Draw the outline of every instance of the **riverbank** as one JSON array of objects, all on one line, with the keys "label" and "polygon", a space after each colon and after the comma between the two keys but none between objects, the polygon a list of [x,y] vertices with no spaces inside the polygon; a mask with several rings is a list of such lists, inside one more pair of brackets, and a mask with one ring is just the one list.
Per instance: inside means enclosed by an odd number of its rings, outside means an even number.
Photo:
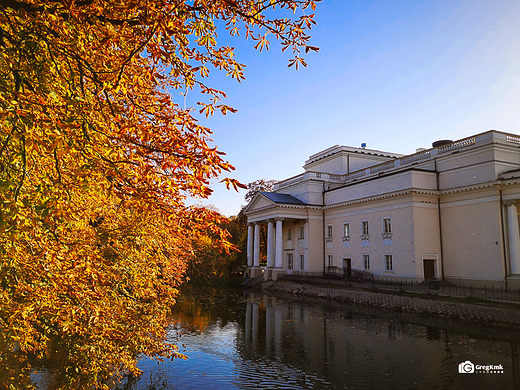
[{"label": "riverbank", "polygon": [[518,306],[510,304],[463,302],[464,299],[453,299],[448,297],[430,296],[419,296],[419,294],[393,293],[374,292],[366,290],[335,286],[323,286],[279,280],[280,281],[268,281],[255,284],[255,288],[287,293],[298,296],[306,296],[332,300],[372,307],[378,307],[402,313],[425,316],[432,316],[442,319],[472,323],[480,323],[507,328],[517,328],[520,324],[520,311]]}]

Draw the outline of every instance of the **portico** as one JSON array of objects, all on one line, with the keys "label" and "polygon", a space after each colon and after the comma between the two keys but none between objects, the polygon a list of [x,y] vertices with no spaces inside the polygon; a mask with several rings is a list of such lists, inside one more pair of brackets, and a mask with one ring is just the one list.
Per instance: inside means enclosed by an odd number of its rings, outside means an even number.
[{"label": "portico", "polygon": [[[248,251],[247,255],[248,261],[248,272],[251,277],[258,277],[263,275],[264,279],[277,279],[278,275],[288,273],[307,270],[307,263],[309,239],[308,230],[309,216],[316,207],[305,203],[290,195],[283,194],[261,193],[245,210],[249,222],[248,229]],[[261,252],[261,245],[260,238],[261,226],[266,226],[267,234],[264,257]],[[260,266],[261,256],[266,260],[266,266]]]},{"label": "portico", "polygon": [[[293,270],[305,270],[305,250],[307,247],[307,240],[304,232],[308,229],[306,219],[297,219],[291,218],[278,217],[250,223],[248,227],[248,266],[252,278],[263,275],[266,280],[271,279],[275,280],[279,274],[289,272]],[[265,257],[266,261],[266,266],[262,267],[260,265],[261,252],[260,235],[261,225],[267,225],[267,241]],[[294,258],[300,259],[303,255],[303,262],[295,263]],[[297,236],[301,228],[303,233]]]},{"label": "portico", "polygon": [[267,251],[266,255],[267,261],[267,265],[266,270],[271,271],[275,269],[278,271],[282,269],[283,265],[283,252],[284,248],[283,243],[283,217],[276,217],[278,218],[261,221],[257,221],[248,224],[248,251],[247,255],[248,261],[248,267],[251,271],[251,277],[257,277],[261,275],[263,270],[266,278],[265,271],[260,266],[260,256],[261,252],[260,237],[260,233],[261,225],[267,224]]}]

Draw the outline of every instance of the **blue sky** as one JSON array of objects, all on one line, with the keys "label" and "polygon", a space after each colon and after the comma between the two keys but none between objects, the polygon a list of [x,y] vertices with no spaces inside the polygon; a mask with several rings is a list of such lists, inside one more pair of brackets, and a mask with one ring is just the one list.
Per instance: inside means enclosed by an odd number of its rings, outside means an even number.
[{"label": "blue sky", "polygon": [[[354,146],[366,142],[368,148],[410,155],[419,147],[431,147],[432,142],[439,139],[459,139],[491,129],[520,134],[520,1],[445,0],[433,1],[365,1],[325,0],[317,4],[316,23],[311,32],[311,45],[320,47],[319,53],[305,56],[309,67],[296,70],[286,67],[291,53],[282,53],[275,41],[268,52],[256,53],[251,41],[228,39],[222,31],[221,42],[235,46],[238,60],[246,64],[245,81],[238,83],[215,70],[207,81],[210,86],[224,90],[229,95],[225,103],[239,110],[236,114],[217,115],[207,120],[201,117],[201,123],[215,131],[211,139],[237,169],[229,175],[244,183],[263,178],[281,180],[303,172],[302,166],[308,156],[336,144]],[[214,205],[225,215],[235,215],[245,203],[242,192],[227,191],[223,185],[215,183],[213,196],[201,203]],[[187,106],[193,106],[202,98],[191,92],[187,98]]]}]

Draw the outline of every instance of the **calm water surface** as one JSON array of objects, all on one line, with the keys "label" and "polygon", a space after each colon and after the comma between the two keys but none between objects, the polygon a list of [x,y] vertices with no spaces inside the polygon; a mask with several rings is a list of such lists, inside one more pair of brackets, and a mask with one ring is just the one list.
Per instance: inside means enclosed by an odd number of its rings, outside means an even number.
[{"label": "calm water surface", "polygon": [[[139,364],[144,373],[139,379],[127,382],[121,389],[375,389],[520,389],[520,334],[490,327],[483,324],[470,325],[401,315],[382,310],[307,298],[300,299],[290,296],[266,294],[251,290],[216,291],[208,290],[187,294],[179,299],[176,317],[178,321],[170,333],[173,340],[177,339],[181,350],[189,357],[186,361],[178,360],[159,363],[145,358]],[[502,365],[504,373],[459,373],[459,364],[468,361],[475,365]]]}]

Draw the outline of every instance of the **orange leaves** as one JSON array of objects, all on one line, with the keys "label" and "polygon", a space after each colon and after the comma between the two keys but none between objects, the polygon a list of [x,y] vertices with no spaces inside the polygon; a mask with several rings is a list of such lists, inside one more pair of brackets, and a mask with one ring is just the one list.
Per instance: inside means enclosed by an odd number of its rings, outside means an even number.
[{"label": "orange leaves", "polygon": [[307,67],[307,65],[304,59],[298,56],[295,56],[294,58],[289,61],[288,67],[296,66],[295,67],[295,69],[298,70],[300,64],[304,66],[305,67]]},{"label": "orange leaves", "polygon": [[304,15],[300,17],[300,21],[299,24],[300,26],[304,24],[305,24],[306,27],[310,29],[313,26],[311,25],[316,25],[316,23],[314,20],[315,14],[311,14],[313,15]]},{"label": "orange leaves", "polygon": [[215,108],[219,109],[223,115],[226,115],[228,110],[229,111],[235,114],[238,110],[226,105],[216,105],[215,107],[214,103],[210,104],[207,104],[199,102],[197,104],[201,105],[204,107],[198,112],[203,113],[205,113],[206,117],[207,118],[213,115],[215,111]]},{"label": "orange leaves", "polygon": [[201,108],[199,112],[200,113],[205,113],[206,118],[210,117],[208,116],[213,116],[214,112],[214,105],[212,104],[208,104],[200,102],[197,102],[197,104],[203,106],[202,110]]},{"label": "orange leaves", "polygon": [[220,181],[223,183],[225,183],[226,187],[228,190],[232,188],[236,191],[238,192],[238,188],[247,189],[248,189],[247,185],[245,185],[241,183],[235,179],[228,178],[224,178],[224,179]]},{"label": "orange leaves", "polygon": [[233,68],[232,69],[228,71],[227,75],[230,76],[240,82],[245,79],[244,73],[242,69],[242,65],[238,64],[234,64]]},{"label": "orange leaves", "polygon": [[[48,343],[59,340],[71,365],[62,371],[66,385],[98,387],[103,379],[123,371],[136,372],[136,356],[178,356],[175,347],[164,340],[164,330],[168,323],[168,312],[195,247],[210,253],[224,253],[235,247],[222,225],[229,223],[217,213],[185,207],[186,196],[207,197],[212,192],[208,183],[234,168],[210,142],[210,129],[200,126],[190,107],[180,107],[174,90],[182,91],[184,96],[199,89],[207,99],[199,103],[199,113],[208,117],[218,111],[224,115],[237,110],[223,103],[225,93],[202,84],[214,68],[241,82],[245,66],[236,60],[233,46],[219,46],[217,31],[224,24],[232,36],[239,36],[240,28],[259,51],[269,48],[271,37],[280,41],[283,50],[291,49],[296,58],[290,60],[290,66],[306,65],[299,52],[318,51],[308,44],[308,31],[314,23],[314,15],[298,16],[298,9],[315,8],[315,0],[208,1],[168,0],[159,2],[134,0],[125,2],[77,1],[48,2],[33,0],[29,3],[13,1],[0,5],[0,28],[2,32],[0,63],[0,233],[0,310],[11,322],[0,322],[0,349],[12,352],[14,343],[24,339],[23,348],[40,356],[48,352]],[[235,179],[223,178],[225,185],[236,190],[245,187]],[[286,18],[273,17],[272,11],[289,12]],[[26,364],[26,359],[12,359]]]},{"label": "orange leaves", "polygon": [[253,47],[261,52],[264,48],[268,50],[269,50],[269,42],[267,39],[267,32],[265,35],[257,37],[258,41],[258,43]]},{"label": "orange leaves", "polygon": [[310,51],[318,52],[319,50],[319,48],[318,47],[310,46],[305,46],[305,53],[308,53]]},{"label": "orange leaves", "polygon": [[215,107],[219,109],[220,109],[223,115],[226,115],[227,113],[227,111],[229,111],[233,113],[237,113],[235,112],[239,111],[229,106],[225,105],[219,105]]}]

